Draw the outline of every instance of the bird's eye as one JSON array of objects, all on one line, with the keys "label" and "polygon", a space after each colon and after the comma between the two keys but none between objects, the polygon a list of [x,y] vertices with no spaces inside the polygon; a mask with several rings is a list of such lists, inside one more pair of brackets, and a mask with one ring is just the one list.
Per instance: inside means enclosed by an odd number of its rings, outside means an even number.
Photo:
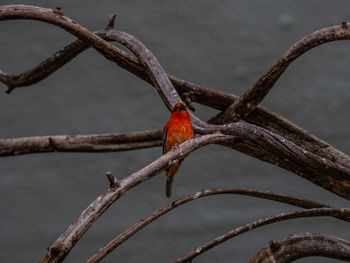
[{"label": "bird's eye", "polygon": [[179,107],[179,111],[181,111],[186,110],[186,106],[183,104],[182,103]]}]

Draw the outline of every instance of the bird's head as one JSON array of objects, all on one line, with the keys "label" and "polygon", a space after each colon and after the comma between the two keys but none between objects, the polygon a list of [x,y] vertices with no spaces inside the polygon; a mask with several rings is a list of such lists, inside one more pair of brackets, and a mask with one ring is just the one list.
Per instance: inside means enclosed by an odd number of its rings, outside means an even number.
[{"label": "bird's head", "polygon": [[187,110],[187,106],[183,103],[177,103],[174,107],[172,111],[172,113],[176,112],[185,111]]},{"label": "bird's head", "polygon": [[183,103],[177,103],[174,107],[172,111],[172,116],[190,117],[188,116],[190,116],[188,110],[187,111],[187,106]]}]

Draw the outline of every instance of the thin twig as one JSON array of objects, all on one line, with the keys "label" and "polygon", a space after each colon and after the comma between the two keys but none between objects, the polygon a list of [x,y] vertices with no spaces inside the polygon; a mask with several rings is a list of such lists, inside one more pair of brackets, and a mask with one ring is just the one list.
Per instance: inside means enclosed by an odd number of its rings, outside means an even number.
[{"label": "thin twig", "polygon": [[[155,220],[167,213],[180,206],[198,198],[214,195],[225,194],[235,194],[255,197],[267,199],[288,204],[305,208],[314,208],[329,207],[329,206],[316,202],[291,196],[258,190],[251,189],[229,188],[216,188],[218,189],[204,190],[191,194],[181,198],[154,212],[128,228],[109,242],[88,259],[85,263],[95,263],[99,262],[120,245],[132,236]],[[350,217],[338,217],[341,219],[350,222]]]},{"label": "thin twig", "polygon": [[325,28],[314,32],[306,36],[293,45],[276,63],[273,67],[254,84],[254,86],[249,89],[236,101],[232,104],[223,112],[214,117],[210,122],[217,124],[221,124],[238,121],[242,119],[250,113],[265,97],[291,62],[309,50],[315,47],[328,42],[340,40],[350,39],[350,24],[344,21],[341,25]]},{"label": "thin twig", "polygon": [[140,131],[127,133],[117,134],[82,135],[71,135],[49,136],[24,137],[18,138],[0,139],[0,156],[7,156],[32,153],[51,152],[97,152],[124,151],[159,146],[161,145],[162,130],[147,130],[145,131]]},{"label": "thin twig", "polygon": [[205,145],[215,143],[221,143],[228,141],[235,140],[235,136],[228,136],[217,133],[209,135],[197,137],[187,141],[163,155],[155,161],[138,171],[119,181],[120,183],[110,188],[96,199],[79,217],[75,222],[71,224],[68,228],[54,243],[42,259],[40,263],[48,262],[52,263],[57,262],[62,262],[76,243],[81,237],[100,216],[104,213],[106,209],[122,196],[130,189],[160,173],[172,163],[173,161],[183,159],[191,152]]},{"label": "thin twig", "polygon": [[288,263],[301,258],[313,256],[318,256],[332,258],[350,262],[350,241],[342,239],[341,238],[329,235],[317,233],[301,233],[286,237],[276,241],[270,241],[269,246],[260,251],[256,256],[249,261],[249,263]]},{"label": "thin twig", "polygon": [[343,208],[339,209],[333,208],[313,208],[313,209],[284,213],[274,216],[264,218],[247,224],[230,231],[198,247],[184,256],[176,260],[175,263],[181,263],[190,262],[196,257],[202,254],[212,248],[234,237],[251,230],[262,226],[277,222],[291,219],[307,217],[326,216],[350,216],[350,209]]}]

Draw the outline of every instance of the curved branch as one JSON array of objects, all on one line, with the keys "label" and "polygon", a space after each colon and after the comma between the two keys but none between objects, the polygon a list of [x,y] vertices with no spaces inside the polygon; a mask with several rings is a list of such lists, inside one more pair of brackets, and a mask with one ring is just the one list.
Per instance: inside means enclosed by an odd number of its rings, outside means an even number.
[{"label": "curved branch", "polygon": [[121,31],[113,30],[109,30],[106,34],[106,38],[114,40],[123,45],[133,52],[137,57],[148,75],[153,85],[157,90],[162,99],[167,106],[171,110],[176,103],[182,102],[180,97],[169,79],[167,74],[156,58],[152,53],[143,43],[133,36],[127,33]]},{"label": "curved branch", "polygon": [[249,261],[249,263],[288,263],[301,258],[313,256],[319,256],[332,258],[350,262],[350,241],[329,235],[316,233],[300,233],[283,238],[277,241],[270,241],[269,246],[260,251],[256,256]]},{"label": "curved branch", "polygon": [[[178,207],[189,202],[197,199],[198,198],[214,195],[225,194],[235,194],[255,197],[267,199],[288,204],[305,208],[312,208],[329,207],[329,206],[319,203],[291,196],[269,192],[258,190],[234,188],[216,188],[218,189],[204,190],[188,195],[179,199],[156,211],[128,228],[109,242],[96,253],[89,258],[85,263],[95,263],[99,262],[120,245],[132,236],[145,227],[160,217]],[[341,219],[350,222],[350,217],[338,217]]]},{"label": "curved branch", "polygon": [[230,231],[225,234],[218,237],[200,246],[194,250],[190,252],[184,256],[176,260],[175,263],[181,263],[190,262],[196,257],[202,254],[212,248],[234,237],[251,230],[262,226],[281,221],[292,219],[308,217],[325,216],[350,216],[350,209],[346,209],[344,208],[340,209],[332,208],[316,208],[312,209],[307,209],[307,210],[284,213],[274,216],[264,218],[242,226]]},{"label": "curved branch", "polygon": [[306,36],[293,45],[276,63],[268,72],[264,75],[248,90],[236,101],[229,106],[224,112],[222,112],[210,121],[216,124],[220,124],[239,121],[249,114],[264,98],[291,62],[309,50],[322,44],[333,41],[340,40],[350,39],[350,24],[344,21],[341,25],[325,28],[314,32]]},{"label": "curved branch", "polygon": [[79,151],[90,152],[98,152],[121,151],[160,146],[161,144],[162,130],[147,130],[145,131],[141,131],[119,134],[80,135],[41,136],[16,138],[0,139],[0,156],[7,156],[32,153],[51,152],[75,152]]},{"label": "curved branch", "polygon": [[79,39],[78,39],[58,51],[49,58],[45,60],[38,65],[33,68],[22,73],[17,75],[9,75],[5,73],[0,70],[0,81],[6,85],[7,89],[6,93],[11,93],[15,88],[28,86],[36,83],[44,79],[57,70],[76,57],[80,53],[84,51],[90,47],[87,43]]},{"label": "curved branch", "polygon": [[197,137],[187,141],[158,158],[157,160],[138,171],[121,180],[101,195],[86,209],[76,221],[70,225],[66,231],[54,242],[40,262],[42,263],[47,262],[62,262],[75,244],[97,219],[104,213],[106,209],[122,196],[130,189],[160,173],[161,172],[170,165],[186,157],[188,154],[197,149],[208,144],[217,143],[223,143],[226,141],[231,141],[237,139],[233,136],[228,136],[217,133],[209,135]]}]

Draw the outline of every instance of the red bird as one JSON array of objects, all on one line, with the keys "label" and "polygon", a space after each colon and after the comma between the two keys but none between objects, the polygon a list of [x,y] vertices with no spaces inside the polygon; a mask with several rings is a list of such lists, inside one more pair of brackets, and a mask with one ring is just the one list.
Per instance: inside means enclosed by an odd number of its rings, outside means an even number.
[{"label": "red bird", "polygon": [[[173,147],[193,138],[194,134],[190,117],[190,115],[185,104],[181,103],[177,103],[174,107],[172,111],[170,119],[166,125],[163,131],[163,154],[169,151]],[[166,196],[170,198],[171,192],[171,188],[173,179],[175,174],[178,170],[180,165],[183,160],[181,160],[166,169]]]}]

